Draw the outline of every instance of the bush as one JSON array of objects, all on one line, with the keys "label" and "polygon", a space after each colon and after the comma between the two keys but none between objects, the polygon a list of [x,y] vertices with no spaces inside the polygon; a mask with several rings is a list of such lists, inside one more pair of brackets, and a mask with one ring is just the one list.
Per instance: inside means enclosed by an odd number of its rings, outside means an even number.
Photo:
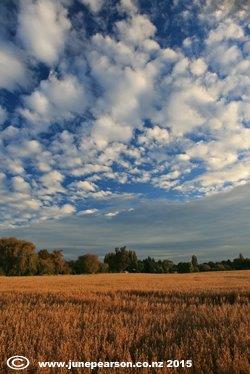
[{"label": "bush", "polygon": [[75,270],[77,274],[87,273],[88,274],[92,274],[97,273],[100,267],[100,263],[97,256],[92,254],[84,254],[86,255],[79,256],[75,264]]}]

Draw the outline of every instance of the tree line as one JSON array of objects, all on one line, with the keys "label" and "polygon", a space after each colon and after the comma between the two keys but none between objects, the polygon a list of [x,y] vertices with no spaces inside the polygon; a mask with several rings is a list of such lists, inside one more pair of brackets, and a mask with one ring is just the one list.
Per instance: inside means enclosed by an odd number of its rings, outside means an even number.
[{"label": "tree line", "polygon": [[9,238],[0,238],[0,275],[14,276],[37,275],[79,274],[112,273],[130,272],[133,273],[186,273],[210,271],[237,270],[243,270],[250,269],[250,258],[246,258],[241,254],[236,258],[232,260],[224,260],[216,262],[208,262],[199,264],[196,256],[192,255],[190,262],[180,262],[176,264],[167,259],[161,260],[156,260],[150,257],[140,260],[136,255],[135,251],[129,250],[124,246],[106,254],[102,263],[96,255],[87,253],[80,256],[75,260],[66,260],[61,250],[48,251],[46,248],[36,252],[35,245],[31,242],[11,237]]}]

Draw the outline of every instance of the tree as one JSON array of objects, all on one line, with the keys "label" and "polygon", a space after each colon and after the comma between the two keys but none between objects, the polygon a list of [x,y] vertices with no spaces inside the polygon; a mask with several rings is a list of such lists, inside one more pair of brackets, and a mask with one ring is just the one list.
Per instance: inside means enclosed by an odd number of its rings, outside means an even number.
[{"label": "tree", "polygon": [[80,274],[85,273],[90,274],[97,273],[99,269],[100,263],[97,256],[92,254],[84,254],[86,255],[79,256],[75,263],[75,270],[77,274]]},{"label": "tree", "polygon": [[55,273],[55,266],[50,254],[47,249],[43,249],[38,252],[38,274],[42,275],[45,274],[51,275]]},{"label": "tree", "polygon": [[0,267],[5,275],[31,275],[36,273],[37,269],[37,255],[35,252],[35,245],[31,242],[30,242],[12,237],[0,239]]},{"label": "tree", "polygon": [[98,272],[101,273],[108,273],[109,271],[109,265],[106,263],[100,262],[99,267],[99,268]]},{"label": "tree", "polygon": [[191,273],[193,268],[192,269],[192,264],[189,262],[182,262],[178,263],[177,267],[177,271],[180,273]]},{"label": "tree", "polygon": [[69,267],[64,258],[63,252],[60,250],[54,250],[50,255],[51,260],[54,266],[54,273],[57,274],[65,274],[69,273]]},{"label": "tree", "polygon": [[164,273],[168,273],[172,271],[173,270],[173,266],[174,266],[173,262],[169,260],[163,260],[162,263],[163,271]]},{"label": "tree", "polygon": [[217,264],[216,262],[215,269],[215,270],[220,271],[225,271],[226,270],[224,265],[223,264],[218,262]]},{"label": "tree", "polygon": [[142,260],[142,272],[147,273],[157,273],[157,265],[155,259],[148,256],[147,258]]},{"label": "tree", "polygon": [[140,261],[138,261],[138,270],[139,272],[148,273],[168,273],[173,270],[174,265],[172,261],[168,260],[160,260],[156,261],[154,258],[148,257],[147,258]]},{"label": "tree", "polygon": [[69,270],[68,272],[71,274],[76,274],[75,263],[77,262],[73,260],[68,260],[67,262],[67,266]]},{"label": "tree", "polygon": [[211,266],[210,268],[209,264],[205,263],[200,265],[199,266],[200,271],[205,271],[203,272],[210,271],[211,271]]},{"label": "tree", "polygon": [[126,250],[126,246],[119,248],[115,248],[115,252],[111,252],[105,255],[104,262],[108,264],[111,272],[120,272],[124,271],[135,272],[138,270],[138,260],[135,252],[130,250]]},{"label": "tree", "polygon": [[192,255],[191,259],[192,271],[195,272],[199,272],[199,267],[197,257],[194,255]]},{"label": "tree", "polygon": [[70,272],[70,268],[68,263],[65,261],[63,253],[61,250],[54,250],[54,251],[50,253],[47,249],[43,249],[38,252],[38,274],[43,275],[41,274],[46,274],[50,275],[55,274],[66,274]]},{"label": "tree", "polygon": [[238,258],[235,258],[233,261],[232,265],[233,269],[242,270],[250,269],[250,260],[249,258],[245,258],[242,254],[239,254]]},{"label": "tree", "polygon": [[209,261],[208,264],[209,265],[211,270],[213,271],[216,270],[216,265],[213,261]]},{"label": "tree", "polygon": [[245,259],[243,255],[240,253],[238,257],[239,262],[244,263]]}]

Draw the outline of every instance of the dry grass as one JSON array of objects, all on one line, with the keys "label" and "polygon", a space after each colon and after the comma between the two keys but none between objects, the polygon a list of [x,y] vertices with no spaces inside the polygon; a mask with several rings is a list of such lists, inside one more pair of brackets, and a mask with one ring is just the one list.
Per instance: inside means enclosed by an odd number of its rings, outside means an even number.
[{"label": "dry grass", "polygon": [[[249,363],[247,359],[249,315],[249,289],[250,271],[191,274],[183,275],[103,274],[88,276],[55,276],[12,278],[0,277],[0,304],[1,308],[0,327],[0,350],[1,372],[6,372],[5,363],[7,357],[18,354],[24,355],[31,359],[33,365],[27,373],[65,373],[70,371],[61,369],[37,369],[36,362],[44,360],[49,361],[87,360],[91,361],[164,361],[170,359],[192,359],[194,364],[192,369],[176,369],[172,372],[193,373],[248,373]],[[106,369],[100,369],[104,373],[137,373],[136,369]],[[154,373],[153,369],[138,369],[139,373]],[[159,373],[172,373],[170,369],[159,369]],[[74,372],[87,373],[89,369],[75,369]]]}]

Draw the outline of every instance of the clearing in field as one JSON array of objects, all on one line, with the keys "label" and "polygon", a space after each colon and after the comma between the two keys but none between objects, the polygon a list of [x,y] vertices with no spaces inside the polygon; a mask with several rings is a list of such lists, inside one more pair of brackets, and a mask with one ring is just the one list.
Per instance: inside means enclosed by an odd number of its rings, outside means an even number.
[{"label": "clearing in field", "polygon": [[[215,273],[162,275],[138,274],[106,274],[75,276],[13,277],[0,277],[0,303],[1,307],[0,328],[0,351],[2,372],[6,371],[6,358],[19,354],[30,358],[31,366],[25,372],[61,373],[70,372],[66,369],[37,369],[37,361],[166,361],[170,359],[185,360],[192,359],[194,368],[158,369],[162,373],[176,372],[203,373],[248,373],[249,363],[247,359],[249,315],[249,290],[250,271],[236,271]],[[155,372],[151,369],[132,369],[112,369],[112,372],[141,373]],[[89,369],[74,369],[74,372],[87,373]],[[111,372],[111,369],[101,369],[102,372]]]}]

